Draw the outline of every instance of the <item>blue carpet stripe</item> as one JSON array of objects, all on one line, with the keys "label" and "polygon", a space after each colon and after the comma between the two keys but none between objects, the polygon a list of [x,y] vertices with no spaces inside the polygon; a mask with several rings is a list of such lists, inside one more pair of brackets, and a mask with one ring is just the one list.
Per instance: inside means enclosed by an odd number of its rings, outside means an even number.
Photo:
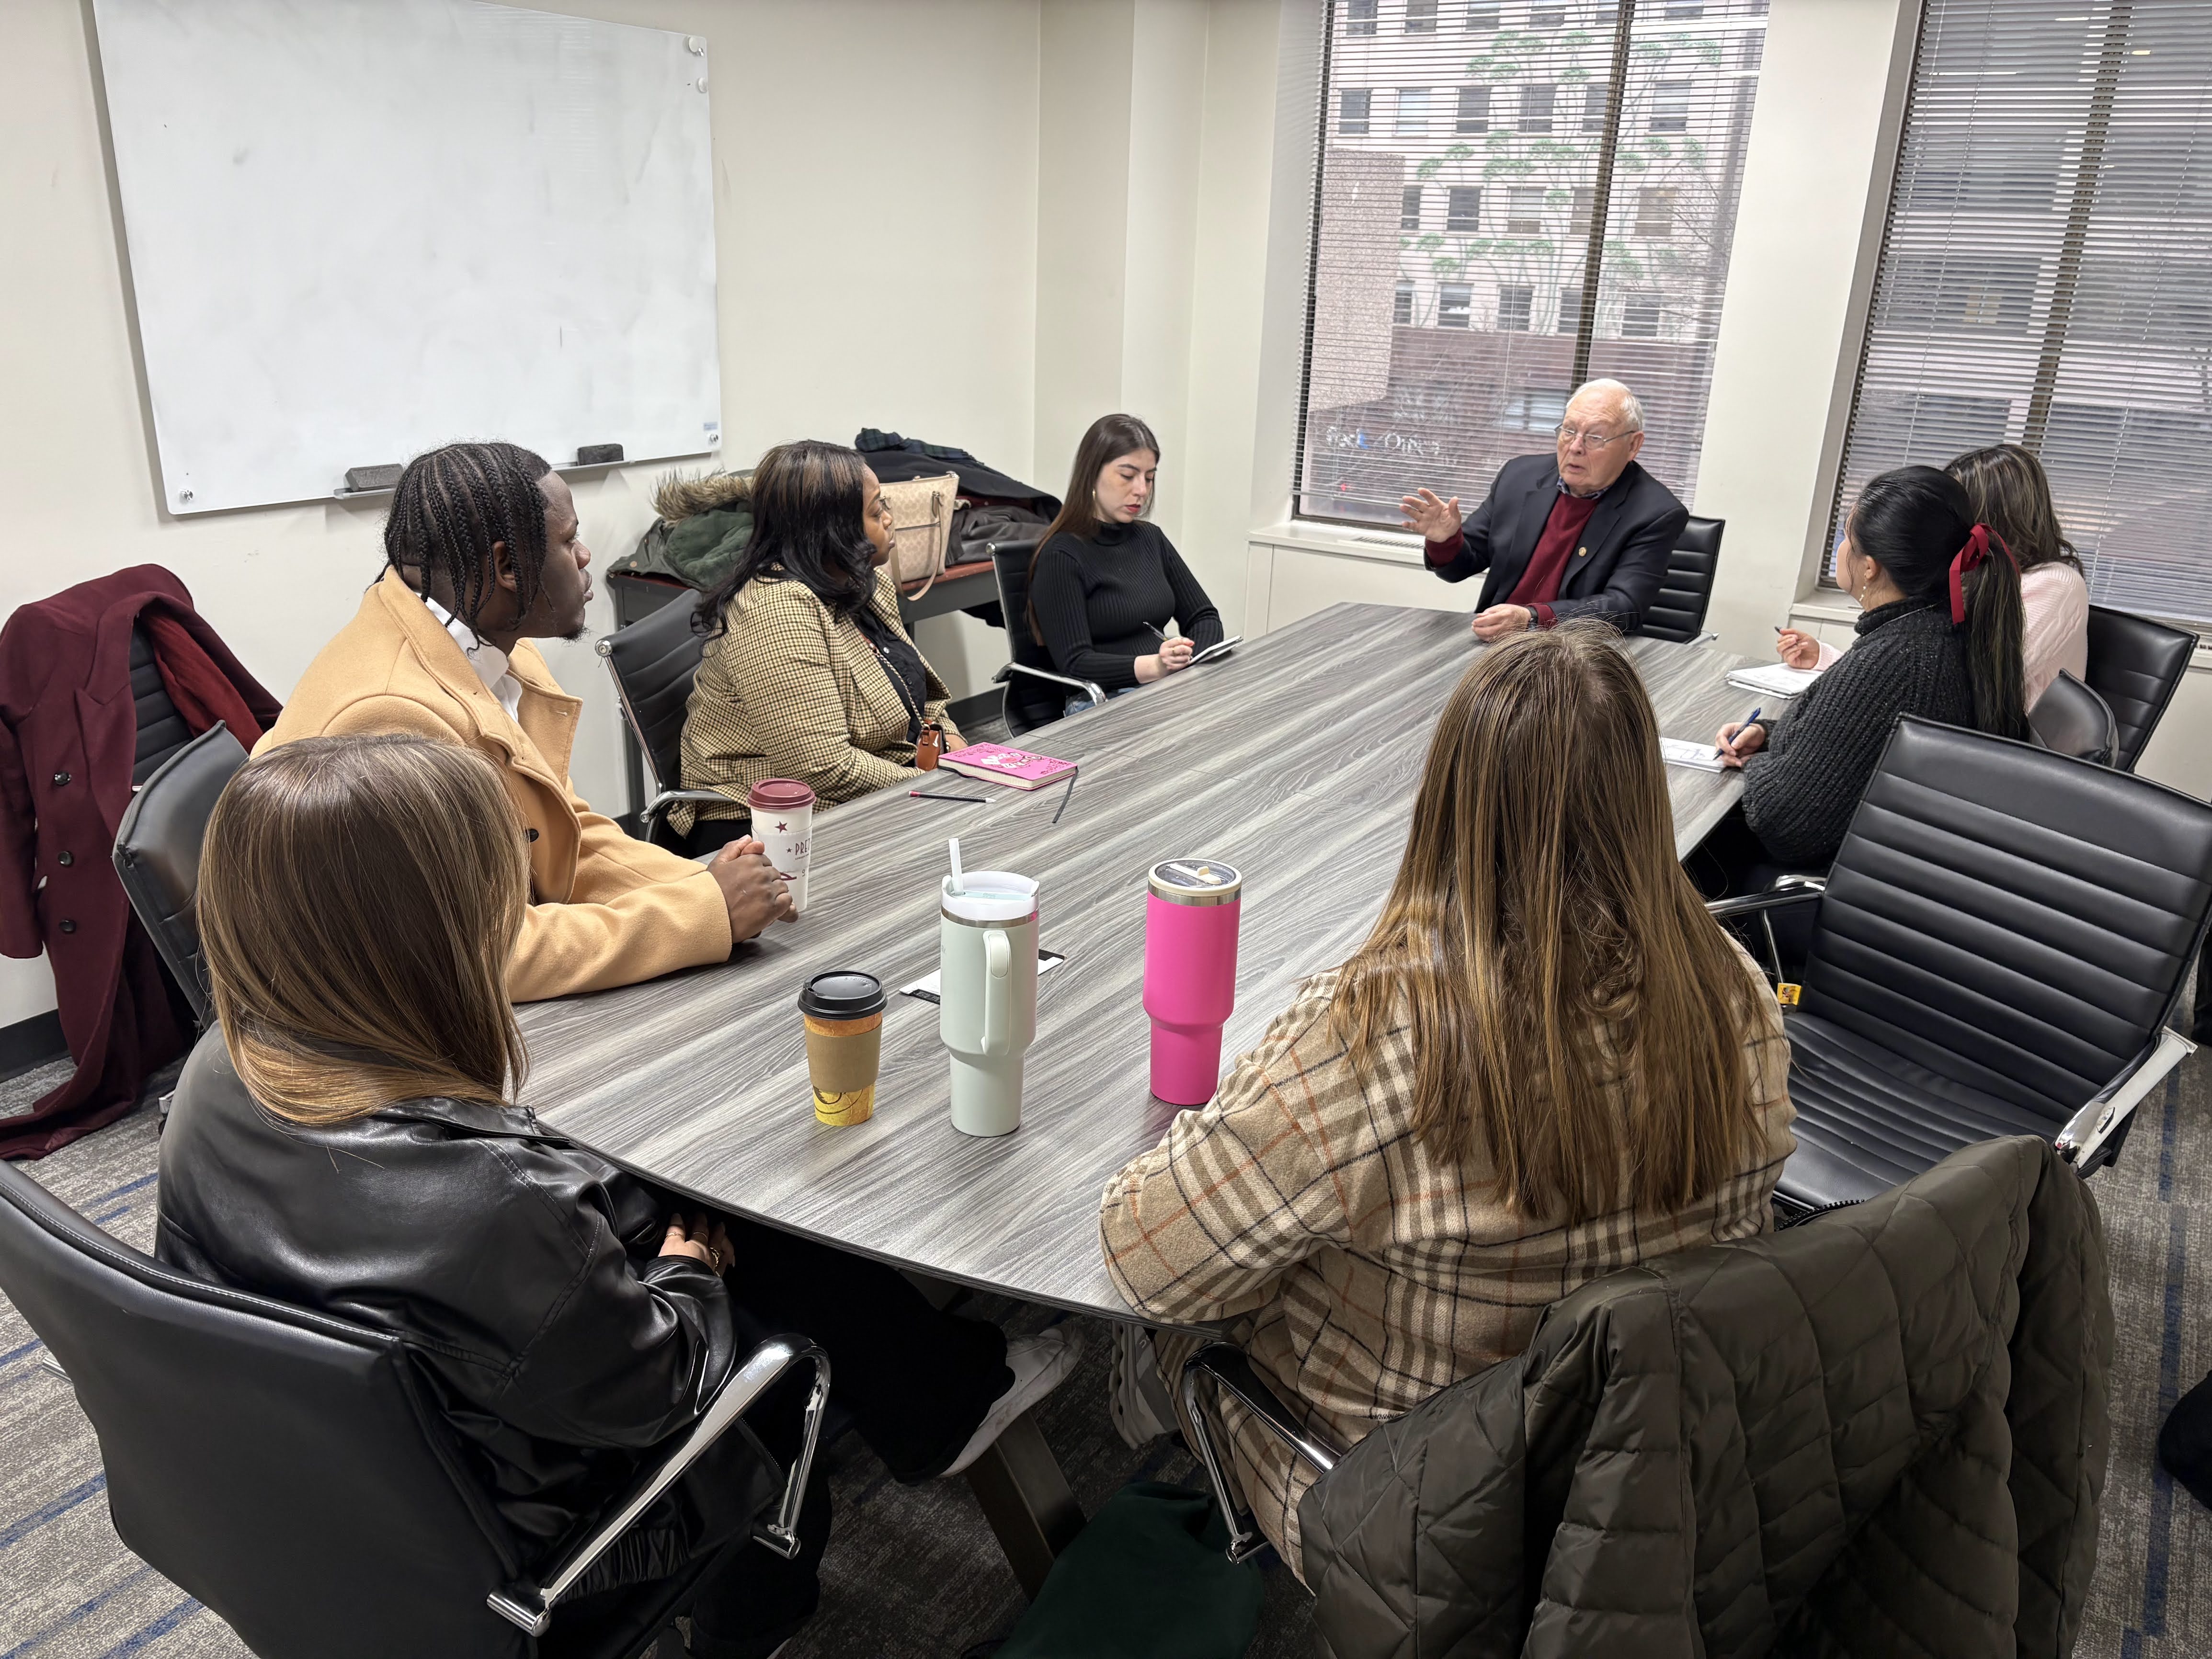
[{"label": "blue carpet stripe", "polygon": [[18,1359],[29,1356],[43,1346],[40,1340],[34,1339],[14,1349],[0,1354],[0,1368]]},{"label": "blue carpet stripe", "polygon": [[[2173,1481],[2163,1465],[2154,1461],[2152,1496],[2149,1506],[2140,1630],[2146,1638],[2165,1636],[2173,1500]],[[2187,1211],[2176,1206],[2170,1218],[2164,1304],[2164,1324],[2160,1359],[2157,1420],[2162,1425],[2178,1401],[2187,1249]]]},{"label": "blue carpet stripe", "polygon": [[82,1212],[137,1193],[155,1183],[158,1179],[158,1170],[126,1183],[91,1199],[76,1207]]},{"label": "blue carpet stripe", "polygon": [[153,1574],[150,1567],[142,1565],[115,1584],[78,1605],[59,1621],[0,1655],[0,1659],[24,1659],[50,1641]]},{"label": "blue carpet stripe", "polygon": [[106,1481],[103,1472],[40,1509],[0,1528],[0,1553],[9,1549],[23,1537],[105,1490]]},{"label": "blue carpet stripe", "polygon": [[106,1651],[100,1659],[122,1659],[126,1656],[139,1652],[201,1611],[201,1604],[192,1598],[187,1598]]},{"label": "blue carpet stripe", "polygon": [[2160,1202],[2171,1202],[2172,1198],[2174,1164],[2180,1115],[2180,1074],[2179,1066],[2167,1076],[2163,1099],[2164,1116],[2161,1130],[2158,1182],[2158,1197]]}]

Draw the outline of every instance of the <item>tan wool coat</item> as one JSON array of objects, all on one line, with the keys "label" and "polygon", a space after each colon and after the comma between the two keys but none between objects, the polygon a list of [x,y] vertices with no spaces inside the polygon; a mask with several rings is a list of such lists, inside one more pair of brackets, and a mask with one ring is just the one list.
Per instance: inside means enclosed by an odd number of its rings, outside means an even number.
[{"label": "tan wool coat", "polygon": [[[1285,1404],[1344,1448],[1450,1384],[1525,1350],[1545,1310],[1585,1283],[1653,1256],[1755,1235],[1770,1227],[1770,1194],[1795,1142],[1787,1085],[1789,1049],[1776,1000],[1755,965],[1738,950],[1757,1013],[1742,1036],[1745,1084],[1759,1131],[1746,1164],[1705,1200],[1673,1213],[1622,1209],[1570,1226],[1531,1220],[1500,1201],[1480,1143],[1463,1164],[1440,1163],[1412,1130],[1415,1061],[1409,1024],[1401,1018],[1382,1042],[1374,1077],[1363,1079],[1330,1025],[1337,971],[1312,977],[1205,1107],[1178,1115],[1163,1141],[1112,1178],[1103,1194],[1100,1231],[1109,1273],[1133,1309],[1166,1321],[1221,1322]],[[1237,1478],[1263,1531],[1298,1570],[1297,1506],[1314,1475],[1231,1401],[1221,1407]],[[1632,1084],[1608,1032],[1598,1035],[1608,1096],[1626,1109]],[[1197,1340],[1169,1337],[1158,1343],[1171,1389]]]},{"label": "tan wool coat", "polygon": [[[911,712],[873,646],[854,622],[839,621],[805,585],[792,580],[754,580],[740,589],[726,610],[724,630],[708,640],[688,706],[681,750],[684,787],[719,791],[731,797],[729,810],[679,803],[670,820],[687,833],[699,817],[750,817],[745,799],[751,786],[770,777],[806,782],[823,805],[836,805],[893,786],[910,787],[925,777],[914,765],[915,745],[907,739]],[[948,751],[965,745],[945,714],[950,692],[926,661],[925,718],[942,725]],[[872,608],[903,639],[896,586],[887,569],[878,571]]]},{"label": "tan wool coat", "polygon": [[732,948],[727,908],[715,878],[695,862],[632,837],[584,802],[569,782],[568,765],[581,703],[562,690],[533,645],[520,641],[508,666],[523,688],[518,714],[511,719],[452,636],[394,570],[366,593],[357,616],[316,656],[256,753],[304,737],[410,733],[474,748],[497,765],[529,835],[532,898],[509,968],[509,994],[517,1003],[631,983],[686,967],[725,960]]}]

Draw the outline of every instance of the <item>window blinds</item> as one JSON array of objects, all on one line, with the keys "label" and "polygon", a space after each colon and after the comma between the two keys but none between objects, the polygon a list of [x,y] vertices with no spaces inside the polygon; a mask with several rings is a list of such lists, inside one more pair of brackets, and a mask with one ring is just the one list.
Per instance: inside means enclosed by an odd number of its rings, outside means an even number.
[{"label": "window blinds", "polygon": [[1505,459],[1547,448],[1573,385],[1597,375],[1626,380],[1645,403],[1648,436],[1642,463],[1686,499],[1692,495],[1766,16],[1766,2],[1468,4],[1468,0],[1334,0],[1326,17],[1321,156],[1296,502],[1298,515],[1395,525],[1400,497],[1424,484],[1474,504]]},{"label": "window blinds", "polygon": [[1832,550],[1866,480],[1908,462],[1941,465],[1962,451],[2001,441],[2022,443],[2041,457],[2066,533],[2084,558],[2094,600],[2184,620],[2212,621],[2212,480],[2202,465],[2212,420],[2212,4],[2202,0],[1928,0],[1850,425],[1828,528]]}]

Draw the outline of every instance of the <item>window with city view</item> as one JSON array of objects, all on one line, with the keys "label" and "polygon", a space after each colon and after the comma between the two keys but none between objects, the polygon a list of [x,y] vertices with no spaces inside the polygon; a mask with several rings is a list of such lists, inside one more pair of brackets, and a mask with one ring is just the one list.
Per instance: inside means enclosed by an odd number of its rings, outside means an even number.
[{"label": "window with city view", "polygon": [[1295,507],[1299,516],[1396,524],[1400,497],[1424,483],[1474,504],[1503,460],[1543,447],[1577,380],[1609,375],[1632,385],[1645,403],[1649,435],[1642,463],[1686,501],[1692,497],[1766,17],[1766,0],[1702,4],[1420,4],[1418,0],[1337,0],[1328,9],[1320,192]]},{"label": "window with city view", "polygon": [[1865,481],[1900,464],[1942,464],[1964,450],[2008,441],[2037,451],[2049,475],[2063,528],[2084,560],[2093,600],[2191,622],[2212,622],[2212,489],[2194,461],[2212,430],[2212,10],[2203,0],[1929,0],[1923,16],[1896,179],[1828,537],[1832,549]]}]

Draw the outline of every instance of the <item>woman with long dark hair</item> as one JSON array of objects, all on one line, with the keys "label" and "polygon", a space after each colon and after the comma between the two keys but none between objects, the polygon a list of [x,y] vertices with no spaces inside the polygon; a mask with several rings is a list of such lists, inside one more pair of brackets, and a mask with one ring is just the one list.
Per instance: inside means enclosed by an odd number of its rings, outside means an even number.
[{"label": "woman with long dark hair", "polygon": [[[1346,964],[1311,978],[1203,1109],[1180,1114],[1161,1143],[1110,1180],[1102,1201],[1101,1239],[1110,1273],[1133,1309],[1164,1321],[1223,1322],[1279,1397],[1344,1445],[1443,1388],[1526,1348],[1546,1308],[1586,1281],[1656,1255],[1765,1231],[1774,1182],[1794,1146],[1780,1012],[1759,971],[1712,919],[1679,865],[1656,718],[1638,677],[1601,623],[1572,623],[1491,647],[1466,672],[1437,724],[1396,881],[1366,942]],[[1297,1508],[1312,1473],[1224,1399],[1237,1475],[1264,1532],[1297,1568]],[[1162,1370],[1174,1379],[1194,1340],[1164,1344]]]},{"label": "woman with long dark hair", "polygon": [[[2061,671],[2086,678],[2089,598],[2082,563],[2057,518],[2047,474],[2033,453],[2017,444],[2002,443],[1962,453],[1943,469],[1966,488],[1972,514],[2011,550],[2020,572],[2023,621],[2024,702],[2030,709]],[[1841,658],[1838,648],[1796,630],[1785,629],[1778,641],[1778,654],[1791,667],[1826,669]]]},{"label": "woman with long dark hair", "polygon": [[[1112,694],[1154,682],[1188,665],[1194,653],[1219,641],[1224,634],[1218,611],[1166,536],[1143,518],[1152,501],[1160,456],[1158,441],[1143,420],[1115,413],[1094,421],[1079,445],[1065,502],[1030,561],[1029,625],[1060,674],[1094,682]],[[1164,630],[1171,621],[1181,629],[1172,639]]]},{"label": "woman with long dark hair", "polygon": [[947,750],[964,746],[945,709],[951,694],[904,631],[888,565],[894,544],[890,513],[876,476],[854,449],[816,441],[799,441],[769,450],[750,480],[751,539],[727,578],[699,600],[694,625],[708,636],[681,737],[683,787],[727,794],[729,805],[678,804],[669,818],[698,854],[743,834],[750,823],[749,788],[769,778],[793,778],[811,786],[817,801],[829,805],[921,779],[915,752],[925,726],[935,726]]},{"label": "woman with long dark hair", "polygon": [[1853,508],[1837,562],[1838,580],[1863,609],[1856,645],[1801,696],[1789,714],[1771,722],[1729,724],[1718,734],[1724,764],[1744,769],[1743,821],[1770,860],[1790,867],[1822,866],[1832,860],[1898,716],[1905,713],[2016,740],[2027,738],[2021,577],[2011,549],[1973,511],[1966,489],[1947,471],[1908,465],[1871,479]]}]

